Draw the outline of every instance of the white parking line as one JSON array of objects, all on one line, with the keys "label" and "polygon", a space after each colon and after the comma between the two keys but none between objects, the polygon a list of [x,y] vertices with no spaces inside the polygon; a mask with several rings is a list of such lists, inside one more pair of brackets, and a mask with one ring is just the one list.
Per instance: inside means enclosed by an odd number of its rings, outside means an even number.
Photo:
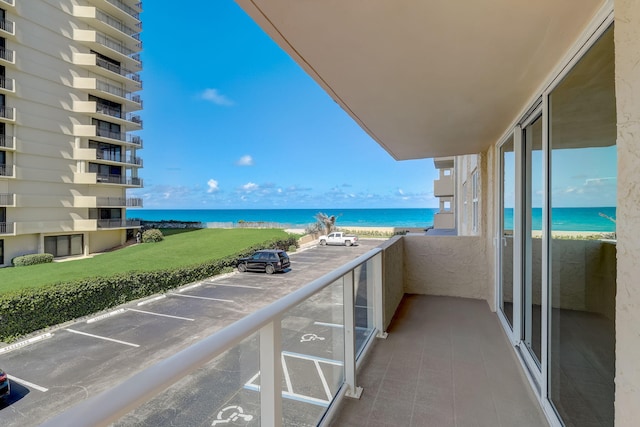
[{"label": "white parking line", "polygon": [[23,380],[12,375],[7,375],[9,379],[16,382],[31,388],[33,388],[39,391],[43,392],[47,392],[48,390],[47,388],[40,386],[37,385],[27,381]]},{"label": "white parking line", "polygon": [[235,284],[224,284],[212,282],[203,282],[209,285],[218,286],[222,286],[238,288],[257,289],[263,289],[262,287],[256,286],[241,285]]},{"label": "white parking line", "polygon": [[167,294],[173,296],[192,298],[209,300],[223,302],[228,302],[232,303],[235,301],[231,300],[221,299],[206,297],[199,296],[185,295],[178,294],[172,293]]},{"label": "white parking line", "polygon": [[177,316],[170,315],[145,311],[141,310],[133,309],[129,308],[128,311],[131,311],[146,314],[171,318],[177,319],[181,320],[194,321],[195,319]]},{"label": "white parking line", "polygon": [[83,332],[71,329],[65,329],[65,330],[73,333],[87,336],[100,339],[114,342],[134,347],[139,347],[139,345],[123,341],[113,339],[96,335]]}]

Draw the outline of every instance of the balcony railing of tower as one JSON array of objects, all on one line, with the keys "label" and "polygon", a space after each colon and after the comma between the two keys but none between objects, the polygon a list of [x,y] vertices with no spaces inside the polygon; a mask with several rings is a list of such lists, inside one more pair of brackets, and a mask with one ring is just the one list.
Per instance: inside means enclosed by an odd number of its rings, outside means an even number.
[{"label": "balcony railing of tower", "polygon": [[137,177],[127,177],[120,175],[116,175],[110,174],[106,175],[98,174],[96,177],[96,181],[99,183],[105,183],[125,185],[134,186],[142,186],[142,179]]},{"label": "balcony railing of tower", "polygon": [[14,224],[16,223],[10,222],[0,222],[0,234],[13,234],[14,232]]},{"label": "balcony railing of tower", "polygon": [[0,106],[0,117],[12,120],[14,119],[14,109],[11,107],[4,106]]},{"label": "balcony railing of tower", "polygon": [[0,19],[0,29],[1,29],[9,33],[14,34],[14,22],[6,19]]},{"label": "balcony railing of tower", "polygon": [[112,197],[97,197],[96,202],[97,206],[102,207],[142,207],[143,203],[141,198],[134,198]]},{"label": "balcony railing of tower", "polygon": [[134,71],[126,68],[119,65],[114,64],[99,57],[96,57],[96,65],[100,67],[108,70],[114,73],[118,74],[136,82],[140,84],[140,87],[142,87],[142,81],[139,75]]},{"label": "balcony railing of tower", "polygon": [[143,161],[142,158],[135,156],[128,156],[124,157],[118,153],[114,153],[107,151],[102,151],[98,150],[96,153],[96,160],[103,160],[116,162],[134,165],[142,166]]},{"label": "balcony railing of tower", "polygon": [[139,40],[139,30],[130,27],[108,14],[98,9],[96,11],[96,18],[102,22],[123,33],[134,38],[134,39]]},{"label": "balcony railing of tower", "polygon": [[105,92],[124,98],[130,99],[131,94],[132,93],[121,87],[108,83],[102,80],[97,80],[96,84],[96,88],[101,91]]},{"label": "balcony railing of tower", "polygon": [[135,54],[130,56],[130,58],[137,62],[138,67],[142,68],[142,64],[143,64],[139,53],[137,53]]},{"label": "balcony railing of tower", "polygon": [[14,79],[12,78],[7,78],[1,75],[0,80],[0,88],[7,89],[5,90],[13,91],[14,89]]},{"label": "balcony railing of tower", "polygon": [[2,47],[0,47],[0,58],[5,60],[9,62],[13,62],[14,58],[14,52],[13,50]]},{"label": "balcony railing of tower", "polygon": [[[372,345],[375,337],[384,333],[384,311],[382,269],[383,248],[375,248],[267,306],[256,311],[172,356],[136,374],[119,385],[87,400],[45,422],[41,427],[67,426],[78,427],[111,425],[137,407],[161,393],[218,357],[233,352],[236,358],[241,350],[241,343],[253,337],[259,337],[259,346],[255,351],[260,374],[258,420],[261,426],[283,426],[283,383],[291,383],[288,373],[283,372],[285,350],[284,325],[290,317],[297,316],[320,298],[330,301],[331,313],[325,313],[337,330],[332,336],[336,339],[335,348],[330,357],[340,371],[331,381],[323,381],[327,397],[326,404],[337,403],[346,395],[357,396],[363,390],[356,385],[356,369]],[[319,417],[335,409],[336,406],[318,410]],[[215,387],[218,378],[212,378],[211,387]],[[319,371],[321,365],[316,361],[316,366]]]},{"label": "balcony railing of tower", "polygon": [[[139,19],[139,11],[135,10],[135,9],[119,0],[107,0],[107,2],[113,5],[128,14],[137,19]],[[135,5],[139,8],[137,9],[141,9],[142,4],[141,2]]]},{"label": "balcony railing of tower", "polygon": [[10,206],[14,205],[15,195],[16,194],[10,193],[0,193],[0,206]]},{"label": "balcony railing of tower", "polygon": [[140,220],[135,220],[113,219],[107,220],[97,220],[97,228],[119,228],[140,227]]},{"label": "balcony railing of tower", "polygon": [[0,147],[5,148],[9,148],[13,149],[14,148],[13,141],[13,137],[4,134],[0,134]]},{"label": "balcony railing of tower", "polygon": [[130,94],[125,98],[140,105],[141,109],[143,105],[143,102],[139,94]]},{"label": "balcony railing of tower", "polygon": [[143,122],[142,118],[138,115],[131,113],[127,113],[126,118],[126,120],[137,124],[142,127],[143,126]]},{"label": "balcony railing of tower", "polygon": [[120,42],[109,37],[101,33],[96,33],[96,42],[102,44],[102,45],[122,54],[126,56],[133,56],[136,52],[130,49],[125,46]]}]

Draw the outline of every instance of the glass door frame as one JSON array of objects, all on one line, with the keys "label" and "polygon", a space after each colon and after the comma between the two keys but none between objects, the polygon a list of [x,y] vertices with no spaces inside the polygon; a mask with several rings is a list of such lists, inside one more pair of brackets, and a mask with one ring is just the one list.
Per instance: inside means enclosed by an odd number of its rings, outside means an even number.
[{"label": "glass door frame", "polygon": [[[497,178],[494,187],[497,195],[494,199],[495,214],[495,295],[496,311],[506,334],[513,344],[519,359],[551,426],[560,427],[564,425],[551,402],[550,389],[550,340],[551,270],[551,210],[551,184],[550,180],[551,160],[549,133],[549,95],[577,63],[613,23],[614,19],[613,4],[608,4],[603,7],[558,67],[549,82],[538,92],[541,96],[531,103],[529,108],[511,125],[496,145],[495,168]],[[526,347],[522,321],[523,311],[523,296],[522,292],[524,245],[524,197],[523,193],[525,182],[524,173],[532,173],[524,170],[523,154],[523,129],[538,117],[538,111],[542,119],[542,169],[543,179],[541,277],[541,359],[539,368]],[[501,195],[503,188],[503,166],[501,147],[513,136],[515,163],[515,189],[516,193],[513,217],[513,263],[514,285],[513,296],[513,331],[500,308],[502,293],[501,273],[502,263],[500,255],[502,242]]]}]

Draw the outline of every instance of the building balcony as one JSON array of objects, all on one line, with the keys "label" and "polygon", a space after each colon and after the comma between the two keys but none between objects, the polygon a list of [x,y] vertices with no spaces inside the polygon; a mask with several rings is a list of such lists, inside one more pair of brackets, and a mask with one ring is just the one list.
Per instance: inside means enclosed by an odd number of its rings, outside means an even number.
[{"label": "building balcony", "polygon": [[15,223],[13,222],[0,222],[0,235],[15,235]]},{"label": "building balcony", "polygon": [[10,49],[0,47],[0,64],[5,63],[15,64],[15,58],[14,51]]},{"label": "building balcony", "polygon": [[15,165],[12,165],[0,164],[0,178],[15,178]]},{"label": "building balcony", "polygon": [[109,163],[129,165],[130,166],[143,167],[143,162],[142,158],[135,156],[125,156],[119,155],[104,151],[95,150],[95,160],[102,160]]},{"label": "building balcony", "polygon": [[76,196],[74,199],[74,208],[109,208],[113,207],[130,208],[136,208],[143,207],[143,200],[140,198],[112,197],[81,196],[80,196]]},{"label": "building balcony", "polygon": [[96,175],[96,183],[107,184],[111,184],[122,185],[130,187],[142,187],[143,183],[142,179],[135,177],[127,177],[120,175]]},{"label": "building balcony", "polygon": [[128,130],[138,130],[142,129],[143,121],[139,115],[131,112],[126,112],[121,108],[117,108],[94,101],[87,101],[93,105],[95,105],[93,112],[96,118],[124,126]]},{"label": "building balcony", "polygon": [[455,216],[453,212],[438,212],[434,214],[434,229],[454,229],[456,225],[455,224]]},{"label": "building balcony", "polygon": [[139,136],[126,133],[119,132],[115,132],[105,129],[94,126],[90,126],[95,129],[92,134],[87,136],[91,137],[103,142],[117,142],[134,146],[139,149],[142,148],[143,142],[142,138]]},{"label": "building balcony", "polygon": [[113,0],[87,0],[87,2],[113,18],[122,22],[122,24],[132,28],[137,28],[139,33],[142,27],[139,15],[141,11],[141,4],[129,1]]},{"label": "building balcony", "polygon": [[15,138],[14,136],[0,134],[0,149],[7,151],[14,151],[16,147]]},{"label": "building balcony", "polygon": [[73,16],[85,21],[92,27],[111,37],[118,39],[125,39],[127,44],[137,48],[141,48],[139,34],[142,30],[136,25],[129,25],[121,20],[95,7],[74,5],[73,10]]},{"label": "building balcony", "polygon": [[454,194],[454,182],[452,174],[447,176],[441,176],[440,179],[434,181],[434,197],[452,197]]},{"label": "building balcony", "polygon": [[11,107],[4,106],[0,106],[0,121],[7,122],[14,122],[15,120],[15,108]]},{"label": "building balcony", "polygon": [[94,81],[93,87],[87,88],[91,94],[118,103],[123,104],[128,111],[136,111],[142,109],[142,101],[139,95],[132,92],[126,88],[121,86],[98,79],[93,79]]},{"label": "building balcony", "polygon": [[74,29],[73,34],[73,40],[81,42],[93,50],[135,69],[141,69],[141,64],[138,53],[139,49],[136,45],[134,50],[125,43],[93,30]]},{"label": "building balcony", "polygon": [[1,77],[0,78],[0,92],[11,92],[11,93],[15,92],[15,84],[14,86],[15,81],[13,78]]},{"label": "building balcony", "polygon": [[0,19],[0,36],[13,38],[14,36],[15,38],[15,24],[13,21],[6,19]]},{"label": "building balcony", "polygon": [[0,206],[6,207],[11,206],[15,206],[15,194],[11,193],[0,193]]},{"label": "building balcony", "polygon": [[107,219],[105,220],[97,220],[97,225],[98,229],[110,229],[129,228],[133,228],[140,227],[140,220],[135,220],[113,219]]}]

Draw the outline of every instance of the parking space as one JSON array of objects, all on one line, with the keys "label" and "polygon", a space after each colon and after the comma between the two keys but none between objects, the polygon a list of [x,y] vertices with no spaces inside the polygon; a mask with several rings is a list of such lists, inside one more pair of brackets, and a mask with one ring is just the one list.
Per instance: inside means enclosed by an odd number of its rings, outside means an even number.
[{"label": "parking space", "polygon": [[[126,304],[109,314],[55,328],[51,338],[7,352],[0,351],[0,364],[13,380],[11,396],[0,402],[0,421],[3,426],[35,426],[79,401],[113,386],[137,372],[175,353],[267,304],[280,298],[377,246],[381,242],[363,240],[358,247],[317,247],[290,254],[292,265],[290,271],[269,275],[262,273],[237,273],[209,279],[168,293],[163,296]],[[258,342],[254,340],[244,344],[244,351],[220,358],[160,398],[149,403],[136,412],[136,425],[202,425],[203,420],[208,420],[206,424],[259,425],[259,395],[254,388],[259,386]],[[328,293],[307,307],[296,308],[283,322],[283,363],[289,379],[283,386],[284,396],[296,401],[285,405],[285,413],[290,405],[308,404],[317,406],[327,399],[327,390],[333,393],[341,367],[339,358],[342,329],[331,324],[336,323],[336,297]],[[226,417],[237,419],[233,423],[221,421]],[[309,419],[316,419],[313,410]]]}]

